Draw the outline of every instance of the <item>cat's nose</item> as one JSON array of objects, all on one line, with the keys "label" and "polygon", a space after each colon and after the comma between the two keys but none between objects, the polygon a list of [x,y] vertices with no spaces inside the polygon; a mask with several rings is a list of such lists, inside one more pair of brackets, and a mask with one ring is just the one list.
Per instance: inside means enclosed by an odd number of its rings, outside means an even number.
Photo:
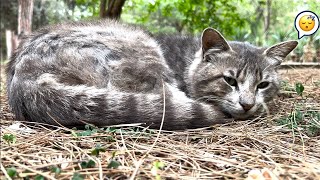
[{"label": "cat's nose", "polygon": [[253,103],[240,103],[240,104],[242,107],[246,112],[250,110],[254,105]]}]

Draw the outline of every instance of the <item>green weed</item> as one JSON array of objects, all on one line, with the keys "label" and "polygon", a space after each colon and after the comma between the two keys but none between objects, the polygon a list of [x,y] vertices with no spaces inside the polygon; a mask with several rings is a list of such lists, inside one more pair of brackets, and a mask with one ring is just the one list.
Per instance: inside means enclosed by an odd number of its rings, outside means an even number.
[{"label": "green weed", "polygon": [[2,138],[9,144],[14,144],[16,141],[16,136],[12,134],[4,134]]},{"label": "green weed", "polygon": [[154,163],[153,161],[153,167],[152,165],[151,173],[155,176],[156,180],[161,180],[161,177],[158,173],[158,171],[164,168],[165,164],[163,162],[159,161],[155,161]]},{"label": "green weed", "polygon": [[37,180],[45,180],[45,178],[41,175],[36,175],[34,179]]},{"label": "green weed", "polygon": [[61,169],[55,166],[54,166],[52,167],[51,168],[51,172],[55,173],[55,175],[59,175],[61,173]]},{"label": "green weed", "polygon": [[112,159],[112,161],[111,159],[107,167],[107,168],[111,168],[115,169],[119,167],[121,165],[120,162],[117,161]]},{"label": "green weed", "polygon": [[306,112],[296,109],[294,111],[290,113],[287,117],[279,119],[278,122],[279,125],[284,125],[289,128],[294,130],[297,131],[300,129],[304,129],[303,130],[307,135],[312,137],[320,135],[320,125],[319,127],[320,121],[320,112],[318,111],[306,111]]},{"label": "green weed", "polygon": [[[74,137],[89,136],[90,136],[98,132],[98,129],[93,126],[89,125],[85,125],[85,130],[83,131],[77,132],[73,131],[71,132]],[[75,130],[77,129],[72,129]]]},{"label": "green weed", "polygon": [[91,168],[95,167],[96,163],[92,160],[88,160],[90,161],[84,161],[80,163],[82,164],[80,164],[83,169],[87,168]]},{"label": "green weed", "polygon": [[18,174],[17,170],[15,169],[17,168],[12,167],[11,168],[7,168],[6,171],[8,175],[12,178],[16,177]]},{"label": "green weed", "polygon": [[102,144],[97,144],[95,148],[91,151],[91,155],[98,156],[99,156],[100,152],[106,152],[106,149],[105,148],[100,145]]},{"label": "green weed", "polygon": [[77,172],[76,171],[73,175],[72,180],[84,180],[84,176],[82,175]]},{"label": "green weed", "polygon": [[302,83],[299,82],[295,84],[295,89],[296,93],[300,96],[302,96],[302,94],[304,90],[304,85],[303,87]]}]

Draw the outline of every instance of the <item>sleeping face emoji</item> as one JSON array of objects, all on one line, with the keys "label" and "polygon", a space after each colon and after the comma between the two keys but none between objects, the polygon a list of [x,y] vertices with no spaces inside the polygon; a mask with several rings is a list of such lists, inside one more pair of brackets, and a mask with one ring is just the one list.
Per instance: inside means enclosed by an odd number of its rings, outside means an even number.
[{"label": "sleeping face emoji", "polygon": [[309,31],[313,29],[315,25],[315,17],[314,17],[311,15],[305,15],[301,17],[299,21],[299,25],[302,30],[305,31]]}]

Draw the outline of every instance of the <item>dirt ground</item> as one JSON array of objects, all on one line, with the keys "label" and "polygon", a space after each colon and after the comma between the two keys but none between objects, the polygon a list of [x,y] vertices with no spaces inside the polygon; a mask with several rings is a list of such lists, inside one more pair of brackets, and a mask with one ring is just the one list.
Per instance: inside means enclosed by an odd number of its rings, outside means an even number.
[{"label": "dirt ground", "polygon": [[[250,120],[215,126],[203,129],[175,132],[158,131],[134,127],[110,128],[99,129],[90,127],[86,130],[74,130],[62,127],[50,128],[42,124],[22,122],[17,129],[13,130],[11,125],[17,123],[9,110],[3,87],[4,83],[4,74],[1,75],[1,110],[0,114],[1,122],[1,179],[10,178],[10,172],[14,171],[16,179],[28,178],[33,179],[39,178],[54,179],[129,179],[266,179],[320,179],[320,131],[312,130],[314,134],[310,134],[310,129],[298,126],[296,120],[302,125],[312,121],[320,130],[320,120],[313,116],[298,117],[297,111],[304,113],[312,112],[320,114],[320,69],[294,69],[280,70],[283,81],[281,93],[269,106],[270,114],[265,117],[260,117]],[[305,89],[302,96],[298,96],[294,89],[297,82],[302,83]],[[5,141],[2,136],[12,134],[15,138],[14,142]],[[288,120],[288,125],[279,123],[281,119]]]}]

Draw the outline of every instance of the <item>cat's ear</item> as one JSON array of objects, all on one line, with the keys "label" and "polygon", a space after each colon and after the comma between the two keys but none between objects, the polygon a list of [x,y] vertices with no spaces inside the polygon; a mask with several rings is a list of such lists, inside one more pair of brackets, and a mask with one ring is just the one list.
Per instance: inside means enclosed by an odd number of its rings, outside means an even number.
[{"label": "cat's ear", "polygon": [[280,64],[285,57],[298,45],[298,42],[296,41],[285,41],[287,42],[282,42],[278,44],[272,46],[265,50],[264,53],[267,57],[269,57],[275,61],[277,61],[276,64]]},{"label": "cat's ear", "polygon": [[223,36],[216,30],[212,28],[207,28],[203,31],[201,41],[202,39],[202,48],[204,52],[205,52],[210,49],[212,49],[222,51],[226,51],[231,49],[231,48]]}]

